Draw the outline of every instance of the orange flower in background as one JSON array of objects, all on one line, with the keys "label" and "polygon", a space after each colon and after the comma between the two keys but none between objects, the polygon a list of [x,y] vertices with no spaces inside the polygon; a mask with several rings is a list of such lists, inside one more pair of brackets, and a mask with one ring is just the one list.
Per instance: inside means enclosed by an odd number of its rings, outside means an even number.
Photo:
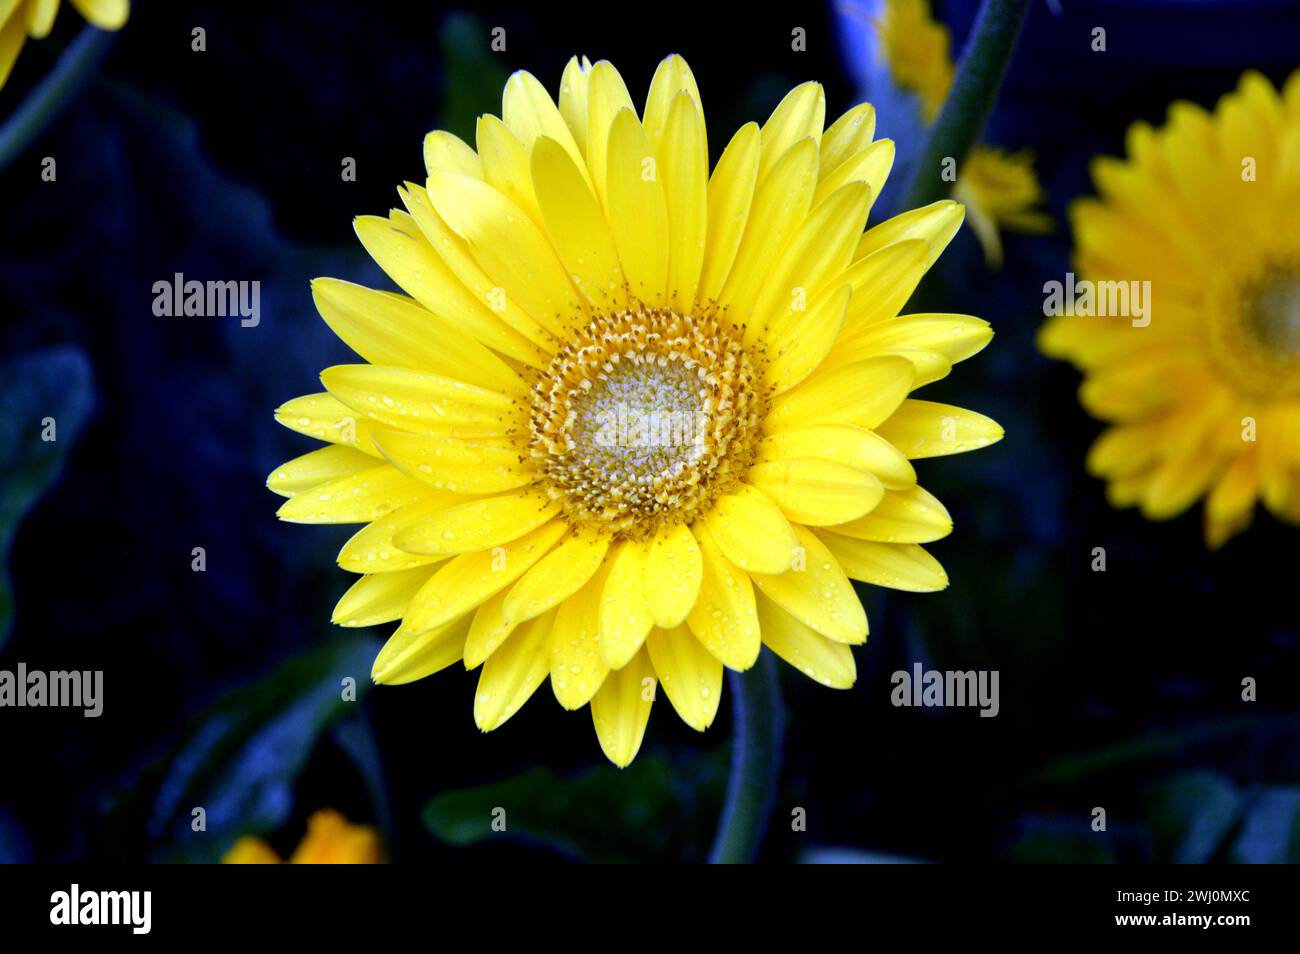
[{"label": "orange flower in background", "polygon": [[[290,864],[383,864],[382,846],[377,831],[369,826],[351,824],[342,814],[330,809],[322,809],[313,814],[309,820],[306,834],[289,859]],[[222,864],[278,864],[283,862],[273,848],[261,839],[253,836],[242,836],[222,858]]]}]

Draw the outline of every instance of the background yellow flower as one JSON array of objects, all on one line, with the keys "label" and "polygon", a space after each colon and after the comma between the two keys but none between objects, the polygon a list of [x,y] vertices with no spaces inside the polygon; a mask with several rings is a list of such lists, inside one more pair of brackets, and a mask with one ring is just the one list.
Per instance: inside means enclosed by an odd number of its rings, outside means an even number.
[{"label": "background yellow flower", "polygon": [[[1032,151],[1024,150],[1014,153],[976,143],[968,153],[960,169],[952,196],[966,207],[970,223],[990,267],[1000,267],[1003,257],[1000,230],[1025,234],[1042,234],[1052,230],[1053,218],[1037,208],[1047,199],[1038,181]],[[933,123],[949,93],[956,69],[950,55],[950,38],[948,28],[932,17],[928,0],[885,0],[883,14],[876,24],[884,57],[896,84],[917,94],[925,123]]]},{"label": "background yellow flower", "polygon": [[1282,95],[1261,75],[1248,72],[1212,113],[1188,101],[1172,104],[1166,124],[1157,128],[1138,122],[1129,129],[1126,159],[1097,158],[1091,169],[1101,197],[1077,200],[1070,211],[1081,281],[1151,284],[1146,318],[1059,315],[1045,324],[1038,341],[1046,354],[1072,361],[1085,374],[1079,400],[1090,413],[1111,425],[1092,447],[1088,471],[1108,481],[1108,498],[1117,507],[1138,505],[1149,520],[1169,519],[1205,496],[1205,540],[1216,548],[1249,524],[1257,500],[1283,521],[1300,524],[1300,216],[1300,72],[1292,74]]}]

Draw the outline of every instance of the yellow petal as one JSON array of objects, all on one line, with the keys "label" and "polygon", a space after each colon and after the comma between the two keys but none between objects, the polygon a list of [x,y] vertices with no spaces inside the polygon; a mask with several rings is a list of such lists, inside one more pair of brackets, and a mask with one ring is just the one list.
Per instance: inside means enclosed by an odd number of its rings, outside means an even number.
[{"label": "yellow petal", "polygon": [[[643,119],[645,128],[657,153],[671,120],[671,114],[678,96],[684,92],[700,113],[700,125],[703,129],[702,101],[698,86],[688,65],[680,55],[670,54],[658,64],[649,89]],[[707,147],[702,161],[707,164]]]},{"label": "yellow petal", "polygon": [[763,594],[807,626],[835,641],[851,644],[865,643],[868,631],[867,618],[847,576],[823,541],[810,530],[796,525],[794,529],[803,552],[793,567],[778,575],[752,574],[753,582]]},{"label": "yellow petal", "polygon": [[[881,194],[892,167],[895,155],[895,143],[889,139],[883,139],[872,143],[840,165],[833,173],[821,175],[814,197],[815,205],[846,184],[856,182],[863,183],[868,187],[871,203]],[[858,257],[856,251],[863,233],[860,227],[853,237],[851,250],[853,257]]]},{"label": "yellow petal", "polygon": [[873,104],[863,103],[852,108],[840,116],[824,134],[821,145],[821,174],[823,178],[834,172],[849,158],[857,155],[872,142],[875,130],[876,116]]},{"label": "yellow petal", "polygon": [[276,513],[279,518],[287,522],[315,524],[366,523],[384,516],[428,494],[428,489],[387,464],[352,473],[317,486],[286,501]]},{"label": "yellow petal", "polygon": [[477,607],[473,614],[463,652],[463,662],[466,670],[472,670],[483,664],[505,641],[516,629],[517,624],[505,618],[503,609],[508,590],[503,590]]},{"label": "yellow petal", "polygon": [[648,138],[632,110],[626,108],[619,111],[608,133],[607,183],[609,218],[618,252],[632,294],[642,301],[654,305],[664,305],[667,285],[670,243],[668,213],[660,176],[652,174],[654,157]]},{"label": "yellow petal", "polygon": [[456,234],[466,241],[477,262],[508,299],[518,304],[529,316],[554,335],[564,338],[575,316],[584,313],[584,307],[547,238],[522,209],[501,192],[471,177],[439,171],[430,177],[426,187],[429,198],[438,214]]},{"label": "yellow petal", "polygon": [[921,208],[906,212],[885,221],[866,231],[858,244],[855,259],[862,259],[889,245],[906,240],[922,240],[928,248],[927,267],[936,260],[960,228],[964,217],[964,209],[961,204],[946,198]]},{"label": "yellow petal", "polygon": [[593,578],[604,562],[611,538],[607,535],[580,533],[569,537],[529,570],[510,591],[504,602],[503,613],[507,620],[517,623],[530,619],[558,605],[580,590]]},{"label": "yellow petal", "polygon": [[377,365],[389,365],[431,372],[502,392],[524,394],[527,386],[510,367],[481,343],[407,298],[330,278],[320,278],[312,282],[313,299],[321,315],[334,332],[367,362]]},{"label": "yellow petal", "polygon": [[622,669],[637,653],[655,622],[644,593],[646,550],[643,544],[632,540],[624,540],[611,556],[609,570],[603,587],[599,611],[599,655],[603,662],[612,669]]},{"label": "yellow petal", "polygon": [[703,261],[708,224],[707,203],[708,164],[703,121],[696,101],[685,93],[679,93],[672,103],[662,135],[657,142],[650,140],[655,149],[666,202],[670,245],[667,287],[669,303],[680,312],[687,312],[694,303]]},{"label": "yellow petal", "polygon": [[694,605],[700,590],[703,568],[699,546],[689,527],[684,524],[676,524],[664,528],[647,546],[644,576],[646,602],[657,626],[667,630],[678,626],[684,621]]},{"label": "yellow petal", "polygon": [[447,558],[442,556],[412,554],[397,548],[393,541],[394,536],[426,520],[433,514],[463,499],[450,493],[428,490],[425,496],[374,521],[356,533],[343,547],[338,556],[338,563],[344,569],[357,573],[371,573],[392,572],[431,564]]},{"label": "yellow petal", "polygon": [[954,406],[908,398],[888,419],[875,428],[877,433],[899,449],[911,460],[971,451],[987,446],[1000,440],[1004,433],[1000,425],[983,415]]},{"label": "yellow petal", "polygon": [[277,468],[267,479],[268,490],[285,497],[292,497],[333,479],[376,467],[374,458],[346,445],[336,445],[316,450],[289,461]]},{"label": "yellow petal", "polygon": [[817,458],[831,461],[874,474],[884,487],[893,490],[911,487],[916,483],[916,474],[911,464],[903,454],[872,431],[851,425],[829,424],[788,430],[765,437],[759,445],[759,462],[804,458]]},{"label": "yellow petal", "polygon": [[935,541],[949,535],[953,526],[951,516],[940,501],[918,485],[899,491],[890,490],[870,513],[854,521],[825,528],[835,533],[857,539],[885,543],[922,543]]},{"label": "yellow petal", "polygon": [[531,171],[539,205],[548,234],[568,274],[584,297],[603,311],[619,310],[626,305],[623,274],[614,241],[601,208],[586,181],[567,152],[551,138],[543,136],[536,139],[531,158]]},{"label": "yellow petal", "polygon": [[[512,357],[537,363],[534,356],[548,339],[543,328],[520,311],[517,316],[507,310],[499,317],[488,307],[486,293],[476,298],[433,246],[416,219],[406,213],[392,211],[389,218],[359,215],[354,221],[354,230],[365,248],[395,283],[428,310]],[[462,246],[463,242],[450,231],[433,210],[424,188],[409,186],[398,191],[409,205]],[[441,249],[453,260],[458,252],[472,262],[467,248],[456,249],[444,244]],[[479,269],[478,278],[484,288],[496,286]],[[506,325],[503,319],[515,317],[517,325],[513,328]]]},{"label": "yellow petal", "polygon": [[874,429],[898,409],[913,386],[915,372],[912,363],[895,355],[862,360],[839,368],[820,370],[796,388],[777,397],[764,423],[765,433],[772,433],[817,424],[849,424]]},{"label": "yellow petal", "polygon": [[522,487],[534,481],[533,473],[521,462],[521,452],[512,446],[499,446],[440,435],[429,435],[392,431],[384,431],[376,436],[376,443],[386,458],[403,473],[434,488],[462,494],[490,494]]},{"label": "yellow petal", "polygon": [[756,184],[760,154],[760,134],[758,125],[751,122],[741,127],[735,134],[720,158],[710,179],[707,194],[708,232],[697,297],[700,302],[717,299],[732,269],[748,220]]},{"label": "yellow petal", "polygon": [[760,630],[755,608],[753,586],[747,573],[727,560],[706,530],[701,526],[696,528],[703,564],[699,595],[688,616],[688,624],[692,632],[717,659],[729,668],[743,672],[752,666],[760,650]]},{"label": "yellow petal", "polygon": [[1205,509],[1205,533],[1207,544],[1211,549],[1218,549],[1233,535],[1248,526],[1252,518],[1258,491],[1258,479],[1255,461],[1250,456],[1242,455],[1222,475],[1207,498]]},{"label": "yellow petal", "polygon": [[552,688],[557,700],[566,709],[575,710],[589,703],[603,683],[610,670],[599,657],[599,613],[607,563],[587,584],[560,605],[552,632],[550,648],[550,667]]},{"label": "yellow petal", "polygon": [[644,648],[622,669],[610,672],[591,702],[593,722],[601,747],[607,758],[620,768],[625,767],[634,759],[642,743],[654,697],[656,682],[653,667]]},{"label": "yellow petal", "polygon": [[914,544],[872,542],[821,531],[819,537],[850,578],[884,587],[915,592],[929,592],[944,589],[948,584],[948,578],[941,565],[923,548]]},{"label": "yellow petal", "polygon": [[404,627],[418,632],[440,626],[472,610],[512,583],[543,557],[568,529],[565,521],[555,520],[502,547],[457,556],[439,568],[432,578],[416,595],[407,611]]},{"label": "yellow petal", "polygon": [[343,596],[336,605],[331,620],[334,624],[348,628],[371,626],[400,619],[415,594],[433,574],[433,568],[425,566],[391,573],[378,573],[361,577]]},{"label": "yellow petal", "polygon": [[608,210],[607,172],[608,140],[614,120],[621,110],[628,109],[635,115],[635,109],[625,84],[617,70],[607,61],[599,61],[593,66],[588,86],[588,106],[587,161],[596,192],[603,206]]},{"label": "yellow petal", "polygon": [[296,398],[280,406],[274,413],[278,422],[292,430],[329,443],[346,445],[378,459],[380,454],[373,441],[377,428],[375,424],[331,395],[323,392]]},{"label": "yellow petal", "polygon": [[794,530],[775,502],[756,488],[743,486],[737,493],[720,496],[704,520],[704,528],[728,560],[747,572],[782,573],[790,567],[799,543]]},{"label": "yellow petal", "polygon": [[784,154],[766,178],[759,181],[745,226],[745,231],[728,277],[718,298],[720,304],[728,308],[731,319],[738,323],[748,322],[759,293],[810,209],[817,176],[817,145],[810,137],[802,140]]},{"label": "yellow petal", "polygon": [[100,29],[114,31],[121,29],[127,21],[129,14],[129,0],[72,0],[73,4],[86,20]]},{"label": "yellow petal", "polygon": [[454,134],[444,131],[438,130],[426,134],[423,146],[426,174],[431,174],[436,171],[445,170],[466,174],[480,179],[484,177],[483,164],[474,149]]},{"label": "yellow petal", "polygon": [[503,95],[502,119],[531,155],[536,140],[544,136],[556,141],[568,154],[586,177],[586,167],[582,153],[559,110],[541,83],[527,71],[520,70],[511,75],[507,82]]},{"label": "yellow petal", "polygon": [[[430,311],[445,317],[488,346],[524,364],[539,368],[548,367],[552,347],[550,334],[515,301],[483,270],[467,242],[438,215],[425,187],[407,181],[398,191],[422,239],[410,243],[419,247],[418,255],[405,270],[405,279],[397,282]],[[519,179],[511,169],[512,181],[519,182],[532,202],[531,181],[527,176],[527,156],[521,157],[525,178]],[[533,201],[527,214],[540,218]],[[400,241],[404,229],[389,229]],[[400,268],[400,260],[392,269]]]},{"label": "yellow petal", "polygon": [[826,108],[824,91],[820,83],[806,82],[789,91],[762,127],[762,159],[758,176],[760,183],[785,153],[797,143],[806,138],[819,143],[822,135]]},{"label": "yellow petal", "polygon": [[791,459],[757,464],[749,471],[747,479],[773,499],[792,522],[815,526],[844,523],[859,518],[873,509],[881,500],[885,491],[880,481],[869,473],[833,461],[814,459]]},{"label": "yellow petal", "polygon": [[530,620],[514,632],[484,663],[475,694],[474,707],[475,722],[483,732],[491,731],[505,722],[527,701],[546,678],[549,672],[548,646],[555,615],[553,611]]},{"label": "yellow petal", "polygon": [[479,118],[476,127],[476,140],[483,165],[483,180],[516,203],[538,226],[544,225],[533,184],[530,155],[522,143],[506,125],[494,116],[484,115]]},{"label": "yellow petal", "polygon": [[322,382],[331,393],[355,412],[393,427],[428,434],[448,434],[463,437],[501,436],[520,426],[525,417],[522,403],[502,393],[438,375],[421,373],[399,368],[369,365],[340,365],[325,369],[321,375]]},{"label": "yellow petal", "polygon": [[839,335],[851,295],[851,286],[846,285],[817,297],[808,308],[793,313],[769,335],[768,352],[771,362],[766,371],[766,382],[776,394],[786,391],[802,382],[821,364],[833,347]]},{"label": "yellow petal", "polygon": [[1182,513],[1204,495],[1221,473],[1223,467],[1221,458],[1204,447],[1198,447],[1193,451],[1168,457],[1155,468],[1140,500],[1143,515],[1150,520],[1170,519]]},{"label": "yellow petal", "polygon": [[402,627],[389,638],[378,654],[372,668],[372,678],[375,683],[387,685],[401,685],[418,680],[448,667],[461,659],[470,620],[466,615],[434,629],[418,632]]},{"label": "yellow petal", "polygon": [[27,34],[23,21],[18,17],[0,18],[0,88],[6,82],[12,70],[13,65],[27,38]]},{"label": "yellow petal", "polygon": [[863,226],[871,193],[864,183],[849,183],[815,206],[783,252],[775,272],[768,279],[753,308],[752,321],[778,338],[807,307],[827,281],[834,278],[838,286],[842,282],[844,269],[849,265],[854,243]]},{"label": "yellow petal", "polygon": [[[951,314],[914,314],[868,325],[852,341],[852,346],[861,346],[864,352],[874,350],[878,353],[896,353],[903,350],[922,349],[937,352],[953,363],[967,359],[984,348],[992,338],[993,332],[988,322],[970,316]],[[842,345],[851,346],[847,339]]]},{"label": "yellow petal", "polygon": [[47,37],[51,29],[58,10],[59,0],[26,0],[24,13],[28,35],[34,39],[43,39]]},{"label": "yellow petal", "polygon": [[827,638],[809,628],[770,600],[760,594],[758,601],[758,615],[762,627],[763,641],[775,654],[812,679],[830,688],[849,689],[856,680],[856,668],[850,646]]},{"label": "yellow petal", "polygon": [[894,243],[857,261],[838,279],[849,282],[853,288],[853,297],[844,321],[846,339],[850,339],[871,324],[897,316],[926,272],[930,260],[929,247],[921,240],[906,240]]},{"label": "yellow petal", "polygon": [[399,548],[415,553],[436,554],[462,554],[502,546],[539,528],[559,512],[560,505],[532,488],[452,505],[431,515],[428,519],[396,536],[394,541]]},{"label": "yellow petal", "polygon": [[591,65],[585,56],[581,60],[576,56],[570,58],[562,75],[559,99],[559,110],[579,149],[585,155],[585,146],[588,129],[588,93]]},{"label": "yellow petal", "polygon": [[711,725],[717,713],[722,687],[723,666],[683,625],[670,629],[656,629],[647,637],[646,646],[655,672],[669,700],[684,722],[697,731],[703,731]]}]

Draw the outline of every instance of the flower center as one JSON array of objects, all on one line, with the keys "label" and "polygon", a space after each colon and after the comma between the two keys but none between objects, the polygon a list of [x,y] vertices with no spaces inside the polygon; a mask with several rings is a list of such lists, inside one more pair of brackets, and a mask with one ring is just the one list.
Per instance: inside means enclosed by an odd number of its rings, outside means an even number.
[{"label": "flower center", "polygon": [[1263,400],[1300,393],[1300,265],[1295,256],[1285,256],[1281,262],[1251,262],[1242,270],[1226,269],[1206,303],[1210,334],[1209,346],[1211,359],[1240,392]]},{"label": "flower center", "polygon": [[1259,346],[1285,360],[1300,356],[1300,274],[1277,275],[1256,288],[1247,296],[1244,320],[1248,332]]},{"label": "flower center", "polygon": [[531,392],[531,451],[544,485],[575,525],[603,528],[638,540],[650,537],[664,524],[688,523],[707,510],[717,496],[734,488],[752,463],[767,399],[759,393],[754,362],[741,345],[739,331],[710,315],[686,317],[668,309],[646,308],[597,317],[560,350]]}]

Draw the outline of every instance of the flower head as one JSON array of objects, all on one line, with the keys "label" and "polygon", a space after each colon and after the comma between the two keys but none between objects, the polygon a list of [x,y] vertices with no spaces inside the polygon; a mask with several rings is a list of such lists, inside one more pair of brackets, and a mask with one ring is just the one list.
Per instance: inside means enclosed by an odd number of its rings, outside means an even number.
[{"label": "flower head", "polygon": [[[26,38],[43,39],[48,35],[53,26],[61,0],[0,0],[0,88],[4,85]],[[124,26],[129,14],[129,0],[70,0],[88,22],[101,29],[115,31]]]},{"label": "flower head", "polygon": [[[380,864],[384,858],[378,834],[372,827],[350,824],[340,813],[331,809],[323,809],[314,813],[308,821],[308,830],[288,861],[293,864]],[[278,864],[283,862],[275,850],[262,839],[252,836],[242,836],[227,852],[222,859],[222,864]]]},{"label": "flower head", "polygon": [[941,504],[918,486],[910,459],[970,450],[1000,439],[1001,429],[981,414],[907,397],[983,347],[992,335],[986,322],[959,314],[897,315],[962,221],[962,207],[946,200],[863,230],[889,168],[893,144],[874,140],[874,110],[858,105],[825,131],[823,88],[810,82],[791,91],[762,127],[750,122],[733,136],[711,174],[701,96],[687,64],[676,55],[661,62],[640,115],[612,64],[570,61],[557,105],[532,75],[517,72],[506,86],[502,118],[480,118],[475,149],[444,131],[425,139],[426,182],[399,189],[405,210],[357,219],[358,236],[406,296],[321,278],[313,285],[317,307],[333,329],[368,362],[326,369],[325,392],[293,400],[277,412],[281,423],[333,445],[289,462],[270,475],[286,521],[369,523],[343,548],[338,562],[363,577],[339,602],[334,621],[351,627],[402,621],[374,663],[378,683],[408,683],[459,662],[480,674],[473,716],[485,732],[503,724],[547,678],[561,706],[590,707],[600,743],[610,760],[625,766],[640,747],[657,683],[686,723],[703,731],[717,714],[724,666],[743,671],[754,663],[763,644],[820,683],[847,688],[856,678],[850,646],[866,641],[867,621],[849,578],[915,591],[943,588],[945,572],[919,544],[947,535],[952,522]]},{"label": "flower head", "polygon": [[1090,450],[1088,469],[1108,481],[1108,497],[1115,507],[1138,505],[1149,520],[1171,519],[1205,496],[1205,539],[1214,548],[1249,525],[1257,499],[1281,519],[1300,524],[1300,228],[1294,211],[1300,195],[1300,169],[1288,150],[1300,137],[1300,74],[1292,74],[1281,96],[1263,76],[1248,72],[1212,113],[1188,102],[1174,103],[1162,128],[1136,123],[1127,132],[1127,159],[1097,158],[1091,169],[1101,197],[1076,201],[1071,210],[1078,278],[1103,291],[1147,287],[1144,317],[1059,315],[1045,324],[1038,341],[1047,354],[1072,361],[1085,374],[1079,400],[1091,414],[1111,424]]}]

